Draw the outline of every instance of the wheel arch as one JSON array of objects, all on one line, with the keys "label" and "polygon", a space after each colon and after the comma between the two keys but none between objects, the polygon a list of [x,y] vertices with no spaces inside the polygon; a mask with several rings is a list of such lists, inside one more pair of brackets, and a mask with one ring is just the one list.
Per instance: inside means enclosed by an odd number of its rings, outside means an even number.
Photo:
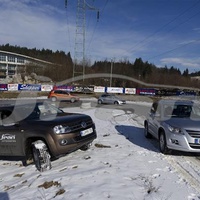
[{"label": "wheel arch", "polygon": [[53,100],[57,101],[58,97],[57,99],[57,96],[52,95],[50,98],[53,102]]},{"label": "wheel arch", "polygon": [[163,133],[165,134],[165,131],[161,126],[158,130],[158,138],[160,138],[160,134]]},{"label": "wheel arch", "polygon": [[38,141],[36,140],[40,140],[43,141],[46,145],[51,155],[51,151],[49,147],[47,142],[46,142],[45,138],[41,137],[29,137],[31,138],[27,138],[25,142],[25,152],[27,159],[33,158],[32,157],[32,149],[31,147],[33,142]]}]

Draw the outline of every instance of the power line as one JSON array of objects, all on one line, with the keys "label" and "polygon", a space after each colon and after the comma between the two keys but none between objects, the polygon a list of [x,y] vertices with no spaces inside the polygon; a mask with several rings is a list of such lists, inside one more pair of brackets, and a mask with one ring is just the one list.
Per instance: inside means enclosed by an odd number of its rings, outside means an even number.
[{"label": "power line", "polygon": [[[200,15],[200,10],[199,12],[191,16],[191,17],[179,24],[167,31],[166,33],[168,33],[172,31],[178,27],[184,24],[190,20],[194,17],[198,15],[199,13]],[[156,42],[154,41],[158,40],[158,38],[154,39],[153,39],[144,44],[140,46],[140,48],[146,45],[147,44],[151,43],[152,42]],[[130,52],[132,52],[132,53],[136,51],[136,50]]]},{"label": "power line", "polygon": [[198,42],[200,41],[200,37],[199,39],[195,40],[192,41],[187,43],[175,48],[164,52],[158,55],[148,58],[147,60],[149,60],[160,56],[174,51],[178,49],[189,45],[193,43]]},{"label": "power line", "polygon": [[99,22],[100,14],[100,12],[102,16],[107,5],[109,0],[106,0],[106,1],[102,10],[100,11],[98,11],[97,16],[97,21],[96,21],[94,30],[92,34],[91,39],[89,42],[89,44],[87,48],[88,50],[90,47],[92,42],[97,28],[98,24],[97,22]]},{"label": "power line", "polygon": [[135,48],[129,48],[128,51],[135,52],[133,51],[136,47],[140,46],[138,47],[143,47],[138,45],[142,44],[141,43],[145,42],[145,41],[153,36],[159,32],[164,28],[176,20],[181,16],[190,10],[194,7],[199,3],[200,3],[200,0],[197,1],[197,2],[193,4],[193,5],[182,12],[180,14],[170,21],[162,26],[157,30],[153,33],[148,36],[144,39],[136,44],[137,45],[133,47]]}]

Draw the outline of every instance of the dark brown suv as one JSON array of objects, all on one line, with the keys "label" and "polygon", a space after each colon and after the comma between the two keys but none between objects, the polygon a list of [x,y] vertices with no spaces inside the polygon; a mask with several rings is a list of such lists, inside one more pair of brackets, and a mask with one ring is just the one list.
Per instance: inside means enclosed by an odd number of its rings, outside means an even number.
[{"label": "dark brown suv", "polygon": [[28,104],[5,106],[0,106],[0,157],[5,156],[18,157],[22,158],[23,164],[27,164],[27,160],[33,159],[37,169],[40,171],[47,169],[51,169],[51,160],[76,150],[78,149],[87,150],[93,141],[97,136],[94,122],[90,116],[84,114],[70,113],[65,113],[60,109],[55,107],[49,103],[36,103],[32,104],[26,103]]}]

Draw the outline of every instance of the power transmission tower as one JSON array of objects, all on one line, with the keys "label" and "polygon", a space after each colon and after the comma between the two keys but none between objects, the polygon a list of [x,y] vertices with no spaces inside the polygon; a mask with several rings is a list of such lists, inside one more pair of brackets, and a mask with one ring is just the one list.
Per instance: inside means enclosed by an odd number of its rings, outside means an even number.
[{"label": "power transmission tower", "polygon": [[[76,75],[82,75],[83,77],[83,81],[84,83],[85,69],[86,62],[85,53],[85,35],[86,17],[86,11],[87,9],[92,10],[96,10],[97,12],[97,21],[99,18],[99,10],[95,8],[90,6],[86,1],[87,0],[77,0],[77,4],[76,23],[75,44],[74,51],[73,72],[73,82]],[[65,0],[65,7],[67,7],[67,0]]]}]

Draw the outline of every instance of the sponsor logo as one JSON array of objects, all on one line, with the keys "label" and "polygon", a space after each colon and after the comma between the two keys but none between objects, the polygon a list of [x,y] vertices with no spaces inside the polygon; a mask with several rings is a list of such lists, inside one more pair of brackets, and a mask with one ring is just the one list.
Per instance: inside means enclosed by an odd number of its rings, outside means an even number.
[{"label": "sponsor logo", "polygon": [[15,141],[15,135],[8,134],[5,134],[1,135],[0,141],[8,142],[12,142]]},{"label": "sponsor logo", "polygon": [[87,126],[86,122],[82,122],[81,124],[82,128],[86,128]]}]

